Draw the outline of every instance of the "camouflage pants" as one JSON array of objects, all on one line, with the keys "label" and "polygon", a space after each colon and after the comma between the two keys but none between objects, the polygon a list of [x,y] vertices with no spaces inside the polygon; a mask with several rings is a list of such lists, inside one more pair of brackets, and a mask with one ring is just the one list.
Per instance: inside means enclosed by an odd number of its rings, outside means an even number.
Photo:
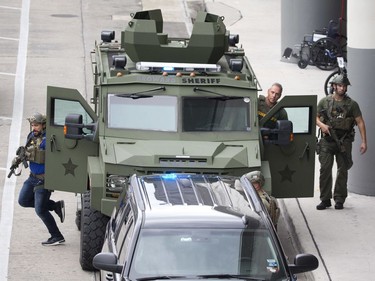
[{"label": "camouflage pants", "polygon": [[[319,181],[320,187],[320,201],[329,200],[333,197],[335,202],[339,202],[344,203],[347,196],[347,190],[348,168],[346,162],[345,156],[339,150],[337,144],[333,141],[328,141],[323,138],[320,141],[321,149],[319,154],[320,170],[320,177]],[[332,187],[333,183],[332,170],[334,162],[334,159],[336,159],[337,169],[337,174],[333,192],[333,196],[332,195]],[[350,140],[344,141],[345,149],[347,153],[347,157],[351,159],[352,143]]]}]

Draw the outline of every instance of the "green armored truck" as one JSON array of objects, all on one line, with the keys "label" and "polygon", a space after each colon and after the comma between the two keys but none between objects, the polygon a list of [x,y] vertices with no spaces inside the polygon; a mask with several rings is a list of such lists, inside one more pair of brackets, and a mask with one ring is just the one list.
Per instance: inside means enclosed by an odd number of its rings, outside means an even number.
[{"label": "green armored truck", "polygon": [[[92,64],[94,83],[92,98],[87,102],[77,90],[50,86],[47,90],[47,109],[46,188],[76,193],[81,198],[77,214],[76,223],[81,232],[80,264],[84,270],[93,270],[92,259],[101,249],[107,223],[120,192],[126,187],[129,177],[134,174],[141,175],[175,173],[184,173],[239,176],[254,170],[261,170],[265,176],[267,191],[277,198],[304,197],[313,196],[314,177],[316,96],[286,96],[265,116],[259,121],[257,111],[258,93],[261,89],[250,63],[239,43],[239,36],[230,34],[223,22],[223,17],[203,12],[197,15],[190,38],[171,38],[163,32],[163,18],[160,10],[136,12],[121,34],[121,40],[116,40],[114,31],[104,31],[92,54]],[[287,111],[289,120],[278,120],[273,128],[262,127],[281,107]]]}]

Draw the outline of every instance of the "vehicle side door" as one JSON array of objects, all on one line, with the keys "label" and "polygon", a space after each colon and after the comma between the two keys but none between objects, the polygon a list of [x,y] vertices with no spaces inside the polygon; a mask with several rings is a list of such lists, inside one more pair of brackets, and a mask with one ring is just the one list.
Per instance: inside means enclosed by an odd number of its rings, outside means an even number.
[{"label": "vehicle side door", "polygon": [[313,95],[307,96],[286,96],[277,103],[259,122],[260,129],[279,109],[284,108],[288,114],[288,120],[292,121],[293,127],[293,139],[288,145],[277,145],[268,143],[264,143],[263,161],[268,161],[270,174],[272,179],[272,195],[278,198],[312,197],[314,193],[315,152],[316,144],[316,116],[317,96]]},{"label": "vehicle side door", "polygon": [[46,154],[45,187],[51,190],[56,190],[79,193],[82,193],[87,190],[87,156],[98,156],[98,143],[91,140],[85,139],[76,140],[72,139],[65,139],[64,132],[65,117],[69,114],[82,114],[83,124],[90,124],[97,121],[97,117],[95,113],[80,93],[74,89],[61,88],[49,86],[47,88],[47,109],[46,144]]}]

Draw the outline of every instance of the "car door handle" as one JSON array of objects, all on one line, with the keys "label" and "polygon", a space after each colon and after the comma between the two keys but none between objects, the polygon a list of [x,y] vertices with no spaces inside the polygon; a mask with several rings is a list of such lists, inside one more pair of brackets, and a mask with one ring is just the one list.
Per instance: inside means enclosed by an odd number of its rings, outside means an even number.
[{"label": "car door handle", "polygon": [[308,158],[309,158],[309,154],[307,153],[310,149],[309,144],[306,142],[305,146],[302,153],[299,158],[300,159],[302,159],[306,153],[307,157]]},{"label": "car door handle", "polygon": [[52,135],[50,139],[50,148],[52,153],[55,149],[55,151],[60,151],[60,150],[57,145],[56,136],[54,135]]}]

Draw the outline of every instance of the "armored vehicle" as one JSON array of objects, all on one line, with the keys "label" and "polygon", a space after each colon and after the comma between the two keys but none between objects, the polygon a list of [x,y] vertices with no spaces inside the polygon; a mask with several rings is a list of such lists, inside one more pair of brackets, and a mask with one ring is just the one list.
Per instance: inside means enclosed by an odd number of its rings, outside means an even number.
[{"label": "armored vehicle", "polygon": [[[80,263],[83,269],[92,269],[92,258],[100,251],[104,239],[105,227],[117,199],[131,175],[182,173],[226,175],[240,176],[252,170],[262,170],[266,180],[265,189],[277,198],[313,196],[315,145],[316,96],[286,96],[262,119],[258,120],[257,109],[258,93],[261,89],[250,63],[239,43],[239,36],[230,34],[223,22],[223,17],[204,12],[198,13],[190,38],[171,38],[163,32],[163,18],[160,10],[135,12],[124,30],[119,41],[115,39],[115,31],[104,31],[92,54],[92,64],[94,81],[93,94],[89,104],[77,90],[48,86],[47,93],[47,137],[45,186],[50,189],[78,193],[81,199],[76,221],[81,233]],[[287,109],[289,120],[276,120],[274,128],[262,127],[281,108]]]},{"label": "armored vehicle", "polygon": [[221,279],[272,280],[297,280],[295,274],[316,269],[319,264],[315,256],[307,254],[299,254],[295,257],[294,264],[289,264],[288,259],[284,253],[275,230],[265,207],[246,176],[241,178],[230,176],[178,174],[163,174],[161,175],[132,176],[128,186],[120,196],[119,207],[115,209],[108,225],[102,252],[94,257],[93,264],[100,270],[100,280],[143,280],[174,279],[195,280],[203,278],[217,280]]}]

